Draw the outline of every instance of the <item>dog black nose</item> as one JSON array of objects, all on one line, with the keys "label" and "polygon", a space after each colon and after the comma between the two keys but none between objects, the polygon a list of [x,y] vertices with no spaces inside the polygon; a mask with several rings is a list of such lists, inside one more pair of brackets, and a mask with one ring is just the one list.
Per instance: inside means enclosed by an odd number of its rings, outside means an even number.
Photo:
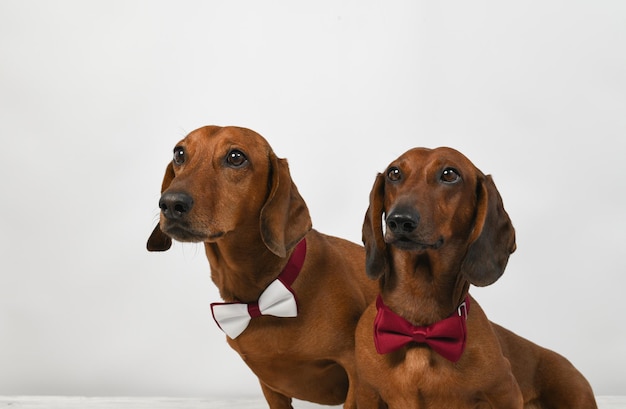
[{"label": "dog black nose", "polygon": [[193,207],[193,198],[188,194],[180,192],[164,192],[159,201],[159,207],[166,218],[171,219],[179,219],[185,216]]},{"label": "dog black nose", "polygon": [[420,217],[419,214],[413,211],[394,211],[387,216],[386,221],[387,227],[395,234],[405,234],[413,232],[418,226]]}]

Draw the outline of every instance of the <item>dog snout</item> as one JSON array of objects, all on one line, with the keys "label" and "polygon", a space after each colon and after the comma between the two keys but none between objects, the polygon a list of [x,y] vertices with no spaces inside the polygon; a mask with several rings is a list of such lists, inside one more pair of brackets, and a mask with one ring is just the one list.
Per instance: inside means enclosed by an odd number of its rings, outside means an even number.
[{"label": "dog snout", "polygon": [[420,215],[416,211],[404,210],[397,210],[399,211],[394,211],[389,214],[386,219],[386,223],[389,230],[396,235],[409,234],[415,231],[419,223],[420,219]]},{"label": "dog snout", "polygon": [[192,208],[194,203],[193,198],[188,194],[181,192],[164,192],[159,201],[159,206],[164,216],[169,219],[180,219],[186,216]]}]

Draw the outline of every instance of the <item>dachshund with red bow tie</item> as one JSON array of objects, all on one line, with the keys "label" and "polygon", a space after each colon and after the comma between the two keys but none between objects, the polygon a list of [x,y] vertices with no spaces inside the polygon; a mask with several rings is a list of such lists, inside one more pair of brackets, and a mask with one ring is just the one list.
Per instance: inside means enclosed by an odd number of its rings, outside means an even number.
[{"label": "dachshund with red bow tie", "polygon": [[357,400],[359,409],[379,408],[406,409],[416,408],[581,409],[597,408],[590,384],[564,357],[532,343],[489,321],[480,306],[468,293],[470,285],[487,286],[496,281],[503,273],[509,257],[516,247],[514,230],[492,178],[483,174],[462,154],[450,148],[427,149],[417,148],[408,151],[390,164],[385,173],[378,175],[370,195],[370,201],[363,227],[363,239],[366,250],[366,270],[369,277],[380,282],[380,294],[364,313],[357,327],[356,348],[358,375]]}]

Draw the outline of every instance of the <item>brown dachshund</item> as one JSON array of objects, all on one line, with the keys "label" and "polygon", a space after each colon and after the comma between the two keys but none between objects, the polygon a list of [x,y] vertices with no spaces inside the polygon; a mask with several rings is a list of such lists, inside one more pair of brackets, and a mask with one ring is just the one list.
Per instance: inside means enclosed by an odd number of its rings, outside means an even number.
[{"label": "brown dachshund", "polygon": [[492,178],[483,174],[462,154],[450,148],[426,149],[418,148],[410,150],[391,163],[384,174],[377,175],[363,227],[363,239],[366,250],[366,270],[369,277],[380,280],[380,296],[365,311],[358,325],[356,335],[356,352],[359,380],[357,399],[359,408],[544,408],[597,408],[590,384],[563,356],[538,346],[489,321],[477,302],[467,294],[471,284],[487,287],[502,275],[510,255],[516,248],[514,230]]},{"label": "brown dachshund", "polygon": [[[226,340],[258,377],[266,400],[272,409],[291,408],[292,398],[330,405],[345,403],[346,408],[355,408],[355,397],[352,388],[356,372],[354,353],[354,333],[359,317],[378,292],[376,284],[365,276],[365,250],[359,245],[320,233],[313,229],[307,206],[292,181],[286,160],[277,158],[267,141],[255,132],[245,128],[207,126],[192,132],[174,147],[174,159],[167,167],[162,186],[160,221],[147,242],[149,251],[164,251],[170,247],[172,238],[182,242],[203,242],[210,266],[212,279],[226,302],[212,305],[214,316],[228,336]],[[234,316],[240,312],[245,316]]]}]

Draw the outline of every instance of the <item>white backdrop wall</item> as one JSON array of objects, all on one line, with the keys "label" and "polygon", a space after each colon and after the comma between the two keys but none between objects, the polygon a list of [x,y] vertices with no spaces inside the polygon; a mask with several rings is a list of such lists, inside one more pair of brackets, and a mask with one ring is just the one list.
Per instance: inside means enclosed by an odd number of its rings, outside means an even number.
[{"label": "white backdrop wall", "polygon": [[293,178],[309,206],[316,229],[360,243],[361,224],[373,179],[392,160],[412,146],[452,146],[464,152],[484,172],[493,174],[518,233],[518,248],[501,280],[492,286],[472,291],[492,320],[568,357],[589,379],[597,394],[626,395],[626,320],[624,316],[626,201],[626,3],[621,1],[324,1],[80,1],[0,0],[0,122],[2,181],[0,208],[0,394],[135,395],[205,396],[241,393],[260,395],[254,378],[211,320],[209,303],[219,299],[201,245],[176,245],[166,254],[147,253],[144,244],[157,219],[160,181],[174,144],[188,132],[206,124],[246,126],[266,136],[279,156],[289,158]]}]

